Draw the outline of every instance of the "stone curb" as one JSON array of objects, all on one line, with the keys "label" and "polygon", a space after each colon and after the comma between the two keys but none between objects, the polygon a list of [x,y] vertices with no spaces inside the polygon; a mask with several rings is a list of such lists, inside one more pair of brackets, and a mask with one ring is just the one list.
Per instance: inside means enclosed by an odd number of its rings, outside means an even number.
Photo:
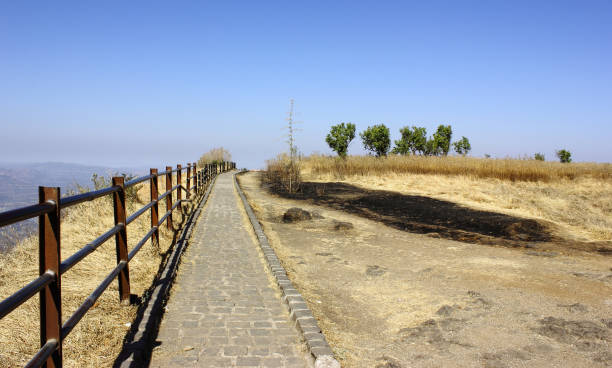
[{"label": "stone curb", "polygon": [[113,365],[113,367],[125,368],[131,368],[147,366],[150,359],[150,350],[153,341],[156,337],[159,324],[164,313],[163,306],[170,292],[180,261],[181,256],[188,245],[192,234],[195,222],[199,217],[202,210],[216,181],[217,175],[215,177],[194,211],[190,214],[169,258],[154,288],[146,302],[146,306],[142,312],[142,318],[138,324],[134,326],[129,336],[124,343],[122,351],[118,358]]},{"label": "stone curb", "polygon": [[274,274],[276,281],[282,293],[282,299],[288,306],[291,318],[294,322],[296,327],[302,335],[315,362],[315,368],[322,368],[326,367],[335,368],[340,368],[340,364],[334,357],[333,351],[330,347],[310,310],[299,292],[294,287],[274,251],[271,247],[265,234],[262,228],[236,179],[236,174],[233,174],[234,184],[243,204],[258,240],[262,251],[266,259],[269,270]]}]

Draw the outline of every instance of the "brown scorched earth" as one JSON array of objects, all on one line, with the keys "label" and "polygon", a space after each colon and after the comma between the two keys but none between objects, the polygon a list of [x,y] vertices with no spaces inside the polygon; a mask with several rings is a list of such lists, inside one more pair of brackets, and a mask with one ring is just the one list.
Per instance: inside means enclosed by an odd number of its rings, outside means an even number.
[{"label": "brown scorched earth", "polygon": [[[423,231],[409,218],[404,229],[401,225],[402,216],[376,213],[375,197],[357,193],[329,192],[285,198],[271,193],[261,182],[259,173],[248,173],[239,176],[239,181],[293,283],[307,301],[342,366],[353,367],[612,367],[612,260],[608,249],[599,245],[582,251],[575,244],[566,251],[543,233],[546,229],[536,228],[539,238],[534,240],[530,222],[494,219],[513,231],[497,236],[490,229],[480,230],[455,224],[469,219],[446,219],[448,226],[437,224],[438,230]],[[283,214],[291,207],[299,207],[312,213],[313,219],[294,223],[283,223]],[[469,209],[457,207],[458,213],[469,217]],[[410,208],[411,216],[418,216],[419,208]]]}]

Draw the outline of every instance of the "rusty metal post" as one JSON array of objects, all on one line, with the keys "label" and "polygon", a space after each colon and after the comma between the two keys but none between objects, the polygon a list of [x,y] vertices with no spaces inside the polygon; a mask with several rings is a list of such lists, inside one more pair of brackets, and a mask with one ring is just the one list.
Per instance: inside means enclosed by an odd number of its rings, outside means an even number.
[{"label": "rusty metal post", "polygon": [[186,197],[188,200],[191,196],[191,163],[189,163],[187,164],[186,179],[186,186],[187,192]]},{"label": "rusty metal post", "polygon": [[197,169],[197,165],[198,164],[194,165],[194,184],[195,188],[194,190],[194,194],[196,197],[199,193],[199,184],[198,180],[199,178],[199,174]]},{"label": "rusty metal post", "polygon": [[182,214],[182,202],[181,204],[182,198],[182,189],[180,185],[183,185],[182,184],[182,168],[181,164],[177,164],[177,185],[179,185],[177,189],[177,199],[178,203],[177,208]]},{"label": "rusty metal post", "polygon": [[55,210],[46,214],[39,216],[39,274],[43,274],[50,270],[55,276],[55,280],[40,291],[40,338],[41,346],[45,345],[47,341],[53,339],[58,342],[58,347],[46,361],[46,367],[55,368],[62,366],[62,351],[61,328],[62,324],[61,305],[61,288],[60,265],[61,260],[60,247],[61,238],[60,233],[60,188],[46,187],[39,187],[39,203],[54,202]]},{"label": "rusty metal post", "polygon": [[129,271],[127,263],[128,259],[127,236],[125,197],[124,177],[112,177],[112,186],[120,186],[122,190],[113,193],[114,216],[115,226],[124,226],[115,236],[116,246],[116,253],[117,265],[123,261],[126,262],[125,266],[120,272],[118,276],[119,292],[120,302],[123,304],[130,304],[130,290]]},{"label": "rusty metal post", "polygon": [[208,164],[205,164],[201,171],[202,179],[202,181],[204,184],[205,187],[207,184],[207,176]]},{"label": "rusty metal post", "polygon": [[[152,177],[150,180],[150,200],[155,203],[151,208],[151,227],[152,229],[158,226],[158,203],[157,203],[159,195],[158,192],[158,171],[155,167],[150,169],[150,174]],[[159,232],[156,228],[152,236],[152,243],[154,247],[159,248]]]},{"label": "rusty metal post", "polygon": [[[166,166],[166,171],[169,171],[166,175],[166,191],[168,191],[172,189],[172,167],[170,166]],[[172,193],[171,193],[166,196],[166,212],[171,211],[172,207]],[[168,230],[169,229],[173,229],[172,220],[172,213],[170,213],[166,221]]]}]

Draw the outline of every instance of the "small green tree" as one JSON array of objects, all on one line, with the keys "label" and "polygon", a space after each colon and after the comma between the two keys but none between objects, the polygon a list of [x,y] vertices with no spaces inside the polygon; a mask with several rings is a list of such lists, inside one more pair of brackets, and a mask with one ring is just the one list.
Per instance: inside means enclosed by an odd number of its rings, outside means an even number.
[{"label": "small green tree", "polygon": [[556,154],[559,159],[561,163],[569,163],[572,161],[570,152],[564,149],[562,149],[557,151],[556,150]]},{"label": "small green tree", "polygon": [[391,152],[395,154],[407,155],[411,151],[410,148],[411,148],[407,134],[410,134],[410,132],[405,133],[407,132],[403,131],[407,128],[403,128],[399,130],[402,135],[402,137],[398,140],[394,141],[395,145]]},{"label": "small green tree", "polygon": [[[129,181],[137,177],[133,174],[121,173],[123,174],[116,173],[112,174],[107,180],[103,175],[99,175],[95,172],[92,176],[91,180],[94,186],[94,190],[98,190],[106,188],[112,186],[112,177],[117,176],[122,176],[125,182]],[[127,201],[132,201],[141,202],[138,193],[143,184],[137,184],[125,188],[125,193]],[[77,188],[81,193],[88,192],[89,188],[85,187],[77,186]],[[112,200],[112,196],[108,196],[109,199]]]},{"label": "small green tree", "polygon": [[356,126],[350,122],[345,124],[343,121],[342,123],[332,126],[330,132],[326,137],[326,141],[330,148],[336,152],[340,157],[345,158],[347,154],[348,147],[355,136]]},{"label": "small green tree", "polygon": [[470,149],[471,151],[471,146],[468,139],[464,136],[462,136],[462,139],[453,143],[453,147],[456,153],[460,154],[464,156],[469,153]]},{"label": "small green tree", "polygon": [[440,150],[439,149],[436,145],[434,141],[434,139],[427,139],[425,145],[425,147],[423,151],[423,154],[427,156],[435,156],[439,155]]},{"label": "small green tree", "polygon": [[439,125],[437,131],[433,135],[434,154],[439,154],[448,155],[450,148],[452,133],[452,129],[450,125]]},{"label": "small green tree", "polygon": [[389,129],[383,124],[371,126],[364,131],[360,134],[364,148],[375,153],[378,156],[386,156],[389,150],[391,142]]},{"label": "small green tree", "polygon": [[535,153],[534,155],[534,159],[538,161],[545,161],[545,155],[542,153]]},{"label": "small green tree", "polygon": [[401,139],[395,141],[395,146],[392,152],[399,154],[407,154],[412,151],[412,154],[416,154],[416,152],[424,153],[426,149],[426,144],[427,140],[426,135],[426,128],[413,126],[412,128],[407,126],[400,129]]}]

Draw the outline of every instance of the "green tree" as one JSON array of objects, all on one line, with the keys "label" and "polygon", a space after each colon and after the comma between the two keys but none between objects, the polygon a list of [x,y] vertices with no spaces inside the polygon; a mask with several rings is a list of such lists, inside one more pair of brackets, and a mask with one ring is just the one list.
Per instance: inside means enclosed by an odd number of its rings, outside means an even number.
[{"label": "green tree", "polygon": [[462,136],[462,139],[453,143],[453,147],[456,153],[460,154],[464,156],[469,153],[470,149],[471,151],[471,146],[469,140],[464,136]]},{"label": "green tree", "polygon": [[450,149],[450,145],[452,134],[452,129],[450,125],[439,125],[437,131],[433,135],[433,150],[435,155],[442,154],[447,156]]},{"label": "green tree", "polygon": [[534,155],[534,159],[538,161],[545,161],[545,157],[543,153],[535,153]]},{"label": "green tree", "polygon": [[413,126],[412,128],[407,126],[400,129],[401,136],[400,140],[395,140],[395,146],[392,152],[399,154],[407,154],[410,152],[415,155],[417,151],[423,154],[426,149],[426,144],[427,140],[426,135],[426,128]]},{"label": "green tree", "polygon": [[438,146],[437,148],[433,139],[427,139],[426,141],[425,148],[423,152],[423,154],[428,156],[437,155],[439,154],[439,150]]},{"label": "green tree", "polygon": [[330,132],[326,137],[326,141],[330,148],[336,152],[340,157],[345,158],[347,155],[348,146],[355,137],[356,126],[350,122],[345,124],[343,121],[342,123],[332,126]]},{"label": "green tree", "polygon": [[570,152],[564,149],[563,149],[556,151],[556,154],[559,159],[561,163],[569,163],[572,161]]},{"label": "green tree", "polygon": [[364,131],[360,135],[364,148],[375,153],[378,156],[386,156],[389,150],[391,142],[389,129],[383,124],[380,124],[369,127]]}]

